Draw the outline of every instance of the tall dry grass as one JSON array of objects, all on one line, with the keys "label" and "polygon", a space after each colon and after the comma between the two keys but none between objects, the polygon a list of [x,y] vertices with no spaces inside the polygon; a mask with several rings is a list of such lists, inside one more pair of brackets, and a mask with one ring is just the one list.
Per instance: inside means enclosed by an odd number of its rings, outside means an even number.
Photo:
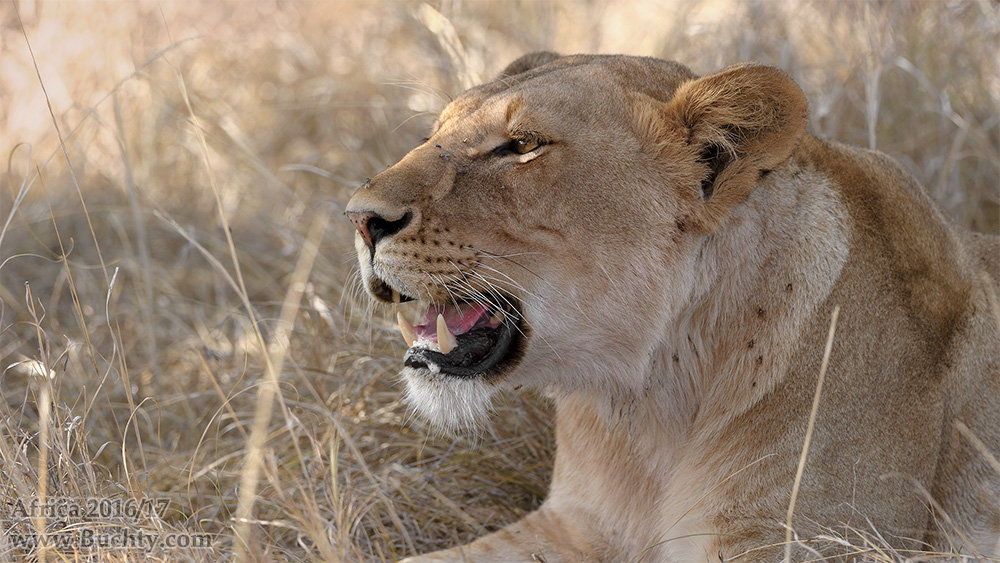
[{"label": "tall dry grass", "polygon": [[[1000,228],[1000,83],[997,52],[1000,18],[994,1],[880,2],[590,1],[430,2],[157,2],[4,0],[0,10],[0,150],[6,158],[0,194],[0,561],[80,561],[92,555],[77,550],[87,533],[147,534],[155,538],[210,538],[209,548],[167,546],[99,551],[100,561],[215,561],[243,554],[250,560],[392,561],[406,554],[461,542],[515,519],[539,504],[545,492],[553,446],[549,408],[539,398],[514,396],[498,406],[497,424],[472,437],[441,437],[407,412],[394,377],[404,345],[391,329],[389,312],[371,309],[352,281],[351,227],[340,214],[354,188],[413,147],[448,97],[488,77],[525,51],[622,52],[678,59],[702,74],[745,59],[780,65],[802,84],[810,97],[814,133],[884,150],[903,161],[958,222],[994,233]],[[30,504],[140,506],[144,499],[162,502],[158,509],[86,518],[39,514]],[[902,558],[874,542],[865,548],[874,561]],[[29,547],[40,535],[51,544],[46,550]]]}]

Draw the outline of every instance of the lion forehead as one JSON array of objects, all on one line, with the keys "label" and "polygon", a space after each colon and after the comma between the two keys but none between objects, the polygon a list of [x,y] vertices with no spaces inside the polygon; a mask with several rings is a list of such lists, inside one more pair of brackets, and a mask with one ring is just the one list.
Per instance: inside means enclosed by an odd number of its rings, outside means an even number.
[{"label": "lion forehead", "polygon": [[[678,63],[649,58],[610,56],[571,56],[515,76],[502,75],[495,80],[462,93],[446,105],[439,114],[435,130],[444,124],[461,120],[465,126],[484,126],[497,124],[485,116],[503,116],[508,123],[519,111],[526,110],[534,113],[536,118],[551,116],[561,124],[591,124],[595,121],[612,117],[623,117],[617,114],[627,100],[626,94],[638,93],[660,101],[669,100],[680,85],[696,77],[688,68]],[[472,120],[462,120],[474,116]]]}]

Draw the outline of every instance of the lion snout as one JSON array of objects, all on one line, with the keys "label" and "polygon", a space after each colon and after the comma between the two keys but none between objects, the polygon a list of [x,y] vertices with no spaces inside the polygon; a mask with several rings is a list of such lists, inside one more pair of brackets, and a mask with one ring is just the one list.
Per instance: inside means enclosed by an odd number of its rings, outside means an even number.
[{"label": "lion snout", "polygon": [[412,221],[413,212],[405,211],[397,218],[387,217],[376,211],[356,211],[348,210],[347,215],[370,251],[374,253],[376,244],[382,239],[393,235],[404,229]]}]

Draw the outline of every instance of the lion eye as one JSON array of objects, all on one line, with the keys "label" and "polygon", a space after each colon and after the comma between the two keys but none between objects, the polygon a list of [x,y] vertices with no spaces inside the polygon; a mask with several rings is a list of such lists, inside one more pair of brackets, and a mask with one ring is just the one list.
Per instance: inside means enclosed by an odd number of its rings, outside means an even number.
[{"label": "lion eye", "polygon": [[517,154],[525,154],[535,150],[541,146],[540,142],[536,140],[532,140],[516,139],[511,144],[511,151]]},{"label": "lion eye", "polygon": [[539,137],[530,136],[526,136],[518,139],[513,139],[503,144],[498,146],[493,150],[493,154],[500,157],[513,154],[518,155],[524,155],[532,152],[547,144],[546,141]]}]

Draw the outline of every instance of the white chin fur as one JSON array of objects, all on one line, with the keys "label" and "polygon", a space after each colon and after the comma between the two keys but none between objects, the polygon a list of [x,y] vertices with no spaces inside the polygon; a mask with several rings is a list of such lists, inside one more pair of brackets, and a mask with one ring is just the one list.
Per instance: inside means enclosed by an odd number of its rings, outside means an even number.
[{"label": "white chin fur", "polygon": [[444,375],[437,369],[416,369],[405,366],[401,374],[405,378],[407,401],[416,412],[437,428],[450,431],[470,430],[478,427],[487,419],[492,407],[492,399],[499,389],[477,378],[466,379]]}]

